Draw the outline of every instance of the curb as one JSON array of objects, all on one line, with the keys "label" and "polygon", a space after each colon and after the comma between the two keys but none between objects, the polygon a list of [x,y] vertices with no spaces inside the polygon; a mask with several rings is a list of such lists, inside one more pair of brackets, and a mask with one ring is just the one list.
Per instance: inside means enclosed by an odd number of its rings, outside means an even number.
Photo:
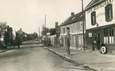
[{"label": "curb", "polygon": [[7,52],[9,50],[4,50],[0,52],[0,53]]},{"label": "curb", "polygon": [[1,50],[0,53],[0,54],[6,52],[10,50],[11,49],[6,49],[6,50],[0,49]]},{"label": "curb", "polygon": [[97,70],[89,67],[89,66],[82,64],[80,64],[70,58],[71,57],[64,56],[60,54],[52,49],[45,47],[47,49],[51,52],[57,55],[67,61],[75,65],[76,66],[82,66],[82,69],[90,71],[97,71]]}]

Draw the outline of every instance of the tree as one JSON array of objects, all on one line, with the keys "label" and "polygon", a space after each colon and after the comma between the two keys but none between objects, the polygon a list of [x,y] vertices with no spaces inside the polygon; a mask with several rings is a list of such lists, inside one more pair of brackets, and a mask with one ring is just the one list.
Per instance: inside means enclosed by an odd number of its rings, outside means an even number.
[{"label": "tree", "polygon": [[43,27],[42,33],[43,37],[44,35],[48,35],[47,34],[49,31],[50,30],[46,27]]},{"label": "tree", "polygon": [[16,32],[16,36],[15,41],[16,39],[16,43],[18,46],[19,49],[20,47],[20,46],[22,43],[24,35],[24,31],[23,33],[22,28],[19,28],[21,29]]},{"label": "tree", "polygon": [[7,26],[6,30],[4,34],[4,42],[6,46],[6,48],[9,46],[13,45],[13,31],[12,27]]},{"label": "tree", "polygon": [[50,29],[49,33],[50,31],[50,35],[55,35],[56,33],[56,29],[55,28],[53,29],[54,28]]}]

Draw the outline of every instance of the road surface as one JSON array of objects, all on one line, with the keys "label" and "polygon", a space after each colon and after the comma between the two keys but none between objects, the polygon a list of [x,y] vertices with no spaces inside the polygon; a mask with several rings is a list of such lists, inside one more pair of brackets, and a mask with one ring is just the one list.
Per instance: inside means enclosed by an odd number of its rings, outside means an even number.
[{"label": "road surface", "polygon": [[80,70],[79,67],[76,67],[72,64],[64,60],[58,56],[54,54],[46,49],[42,47],[34,47],[32,48],[23,48],[11,50],[8,51],[0,54],[0,71],[83,71],[85,70]]}]

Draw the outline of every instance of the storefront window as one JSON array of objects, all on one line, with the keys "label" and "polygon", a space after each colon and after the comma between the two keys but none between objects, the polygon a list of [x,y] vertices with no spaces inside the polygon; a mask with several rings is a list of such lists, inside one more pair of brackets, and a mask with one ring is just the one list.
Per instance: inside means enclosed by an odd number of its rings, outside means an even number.
[{"label": "storefront window", "polygon": [[114,44],[114,30],[112,29],[108,29],[104,30],[104,44]]},{"label": "storefront window", "polygon": [[107,37],[108,35],[108,29],[105,29],[104,32],[104,36]]}]

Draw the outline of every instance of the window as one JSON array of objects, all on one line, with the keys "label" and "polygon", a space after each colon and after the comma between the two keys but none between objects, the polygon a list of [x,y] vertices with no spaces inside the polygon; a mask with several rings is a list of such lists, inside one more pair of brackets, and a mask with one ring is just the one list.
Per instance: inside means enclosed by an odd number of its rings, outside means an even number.
[{"label": "window", "polygon": [[107,37],[108,35],[108,29],[105,29],[104,32],[104,36]]},{"label": "window", "polygon": [[105,18],[107,22],[111,21],[113,19],[113,15],[112,4],[108,4],[105,8]]},{"label": "window", "polygon": [[114,36],[114,29],[107,29],[105,30],[104,31],[104,36]]},{"label": "window", "polygon": [[95,11],[91,13],[91,24],[94,25],[96,24],[96,12]]},{"label": "window", "polygon": [[63,28],[63,35],[65,32],[65,28]]},{"label": "window", "polygon": [[80,26],[80,28],[79,26],[81,32],[83,29],[83,22],[79,22]]},{"label": "window", "polygon": [[69,34],[71,33],[69,32],[73,31],[69,28],[71,27],[67,27],[66,29],[66,33]]},{"label": "window", "polygon": [[104,31],[104,44],[114,44],[114,29],[107,29],[105,30]]},{"label": "window", "polygon": [[78,45],[81,46],[83,45],[83,35],[78,35]]}]

